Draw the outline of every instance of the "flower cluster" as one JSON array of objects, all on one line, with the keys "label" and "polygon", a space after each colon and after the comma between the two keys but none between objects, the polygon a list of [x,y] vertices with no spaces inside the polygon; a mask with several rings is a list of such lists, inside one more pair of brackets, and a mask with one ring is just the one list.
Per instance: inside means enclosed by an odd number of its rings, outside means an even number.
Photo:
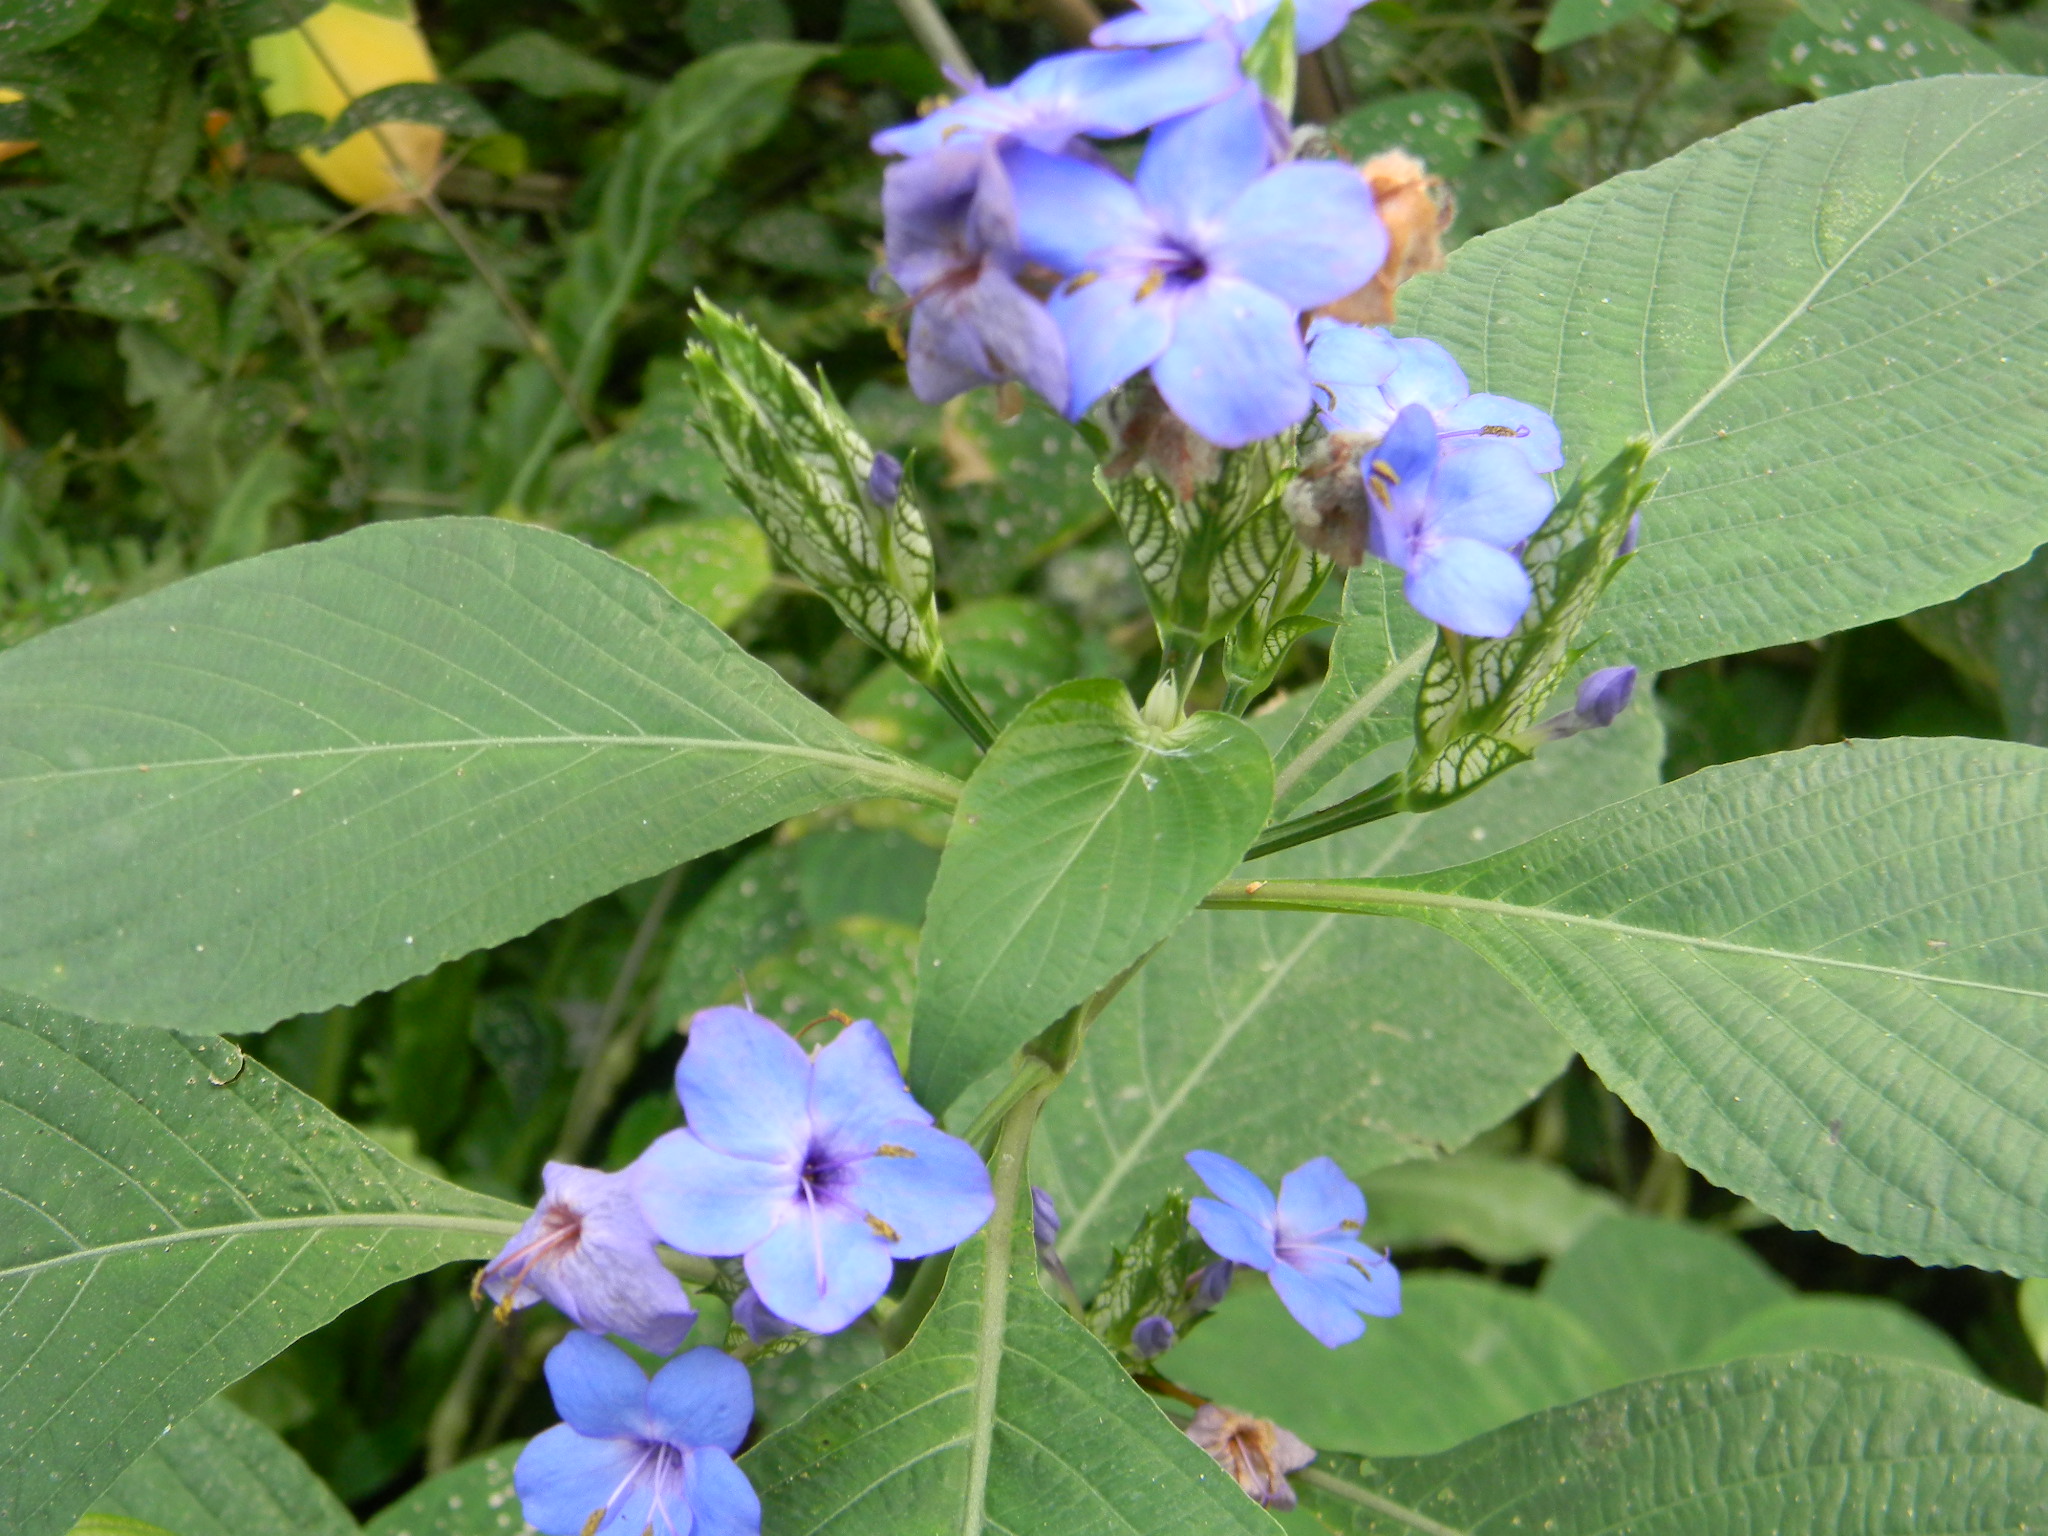
[{"label": "flower cluster", "polygon": [[[733,1462],[753,1415],[745,1366],[710,1347],[676,1355],[697,1318],[685,1289],[659,1256],[662,1242],[684,1254],[742,1260],[750,1287],[735,1300],[734,1317],[756,1342],[801,1328],[826,1333],[845,1328],[884,1295],[895,1261],[953,1248],[985,1224],[994,1206],[988,1173],[971,1146],[941,1131],[909,1094],[886,1039],[870,1021],[854,1021],[812,1055],[772,1021],[730,1006],[697,1013],[676,1077],[687,1126],[662,1138],[619,1174],[549,1163],[537,1210],[477,1279],[504,1315],[545,1298],[579,1327],[548,1356],[546,1376],[564,1423],[536,1438],[520,1455],[514,1478],[529,1523],[548,1536],[636,1536],[644,1530],[747,1536],[760,1529],[759,1501]],[[632,1358],[599,1336],[610,1333],[671,1360],[649,1380]]]},{"label": "flower cluster", "polygon": [[[1304,466],[1287,504],[1304,544],[1348,566],[1371,554],[1403,570],[1408,599],[1425,617],[1461,634],[1500,637],[1512,632],[1532,601],[1519,550],[1555,503],[1547,477],[1564,463],[1556,423],[1534,405],[1472,391],[1445,349],[1334,317],[1389,314],[1391,286],[1433,260],[1443,215],[1421,166],[1297,159],[1288,126],[1246,71],[1246,55],[1275,12],[1253,0],[1151,0],[1096,29],[1096,49],[1046,59],[1003,88],[976,88],[918,121],[878,133],[874,148],[900,159],[885,173],[886,265],[910,307],[906,352],[913,391],[934,404],[980,384],[1018,379],[1076,419],[1141,372],[1173,418],[1214,448],[1232,449],[1308,426]],[[1358,0],[1315,0],[1296,9],[1296,46],[1310,49],[1335,36]],[[1150,133],[1130,179],[1111,167],[1093,141]]]}]

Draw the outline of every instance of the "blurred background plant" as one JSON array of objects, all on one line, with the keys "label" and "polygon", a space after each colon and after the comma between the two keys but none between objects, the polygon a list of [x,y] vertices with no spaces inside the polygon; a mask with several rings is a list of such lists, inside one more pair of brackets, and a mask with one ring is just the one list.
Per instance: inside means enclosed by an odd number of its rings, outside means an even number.
[{"label": "blurred background plant", "polygon": [[[872,296],[882,166],[865,141],[946,87],[890,0],[441,0],[416,18],[406,0],[0,0],[0,648],[191,572],[380,519],[456,513],[546,522],[632,561],[876,740],[957,772],[973,761],[968,740],[919,687],[869,654],[773,557],[698,435],[683,353],[689,297],[699,289],[830,380],[869,438],[908,460],[934,518],[947,648],[1000,721],[1049,684],[1086,672],[1146,681],[1158,658],[1142,598],[1091,479],[1093,457],[1066,423],[986,391],[931,414],[908,396],[886,306]],[[676,1119],[668,1082],[681,1014],[742,993],[792,1023],[838,1008],[907,1029],[915,934],[943,832],[918,814],[868,807],[861,820],[818,817],[595,903],[523,939],[357,1005],[283,1025],[253,1044],[263,1060],[407,1157],[485,1191],[530,1200],[549,1155],[619,1166]],[[1377,1374],[1443,1385],[1431,1354],[1486,1323],[1514,1342],[1499,1359],[1466,1360],[1475,1401],[1408,1419],[1318,1443],[1388,1453],[1427,1449],[1625,1374],[1846,1330],[2041,1399],[2044,1375],[2013,1281],[1868,1257],[1773,1225],[1685,1170],[1588,1074],[1575,1070],[1472,1152],[1373,1175],[1374,1229],[1419,1271],[1408,1324],[1371,1333]],[[1376,0],[1305,70],[1302,102],[1347,155],[1410,149],[1456,194],[1452,246],[1776,106],[1921,73],[2048,70],[2048,6],[1976,0]],[[2048,565],[2039,560],[1949,605],[1812,644],[1705,662],[1660,679],[1667,774],[1846,735],[1973,734],[2048,743]],[[257,1372],[233,1397],[292,1442],[359,1513],[385,1505],[422,1475],[548,1421],[536,1380],[550,1325],[481,1326],[457,1274],[388,1289]],[[958,0],[947,20],[991,79],[1085,36],[1090,0]],[[881,1355],[859,1330],[775,1360],[761,1378],[763,1420],[781,1423]],[[1257,1361],[1274,1359],[1253,1310],[1178,1366],[1183,1379],[1258,1406]],[[1617,1272],[1711,1301],[1699,1317],[1621,1322],[1598,1283]],[[1874,1298],[1793,1322],[1793,1288]],[[1624,1211],[1695,1224],[1683,1242],[1606,1219]],[[1304,645],[1279,692],[1313,684],[1322,653]]]}]

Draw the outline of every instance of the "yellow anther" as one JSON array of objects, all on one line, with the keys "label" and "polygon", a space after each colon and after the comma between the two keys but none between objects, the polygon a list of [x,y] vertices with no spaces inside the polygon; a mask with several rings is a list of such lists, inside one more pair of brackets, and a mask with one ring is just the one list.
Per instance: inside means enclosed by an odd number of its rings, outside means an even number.
[{"label": "yellow anther", "polygon": [[1141,283],[1134,297],[1138,301],[1143,301],[1159,290],[1164,282],[1164,273],[1155,269]]},{"label": "yellow anther", "polygon": [[869,1212],[865,1218],[870,1229],[885,1240],[892,1243],[900,1240],[900,1235],[894,1227]]},{"label": "yellow anther", "polygon": [[884,1143],[878,1146],[875,1153],[876,1156],[892,1158],[912,1158],[916,1156],[915,1152],[898,1144]]}]

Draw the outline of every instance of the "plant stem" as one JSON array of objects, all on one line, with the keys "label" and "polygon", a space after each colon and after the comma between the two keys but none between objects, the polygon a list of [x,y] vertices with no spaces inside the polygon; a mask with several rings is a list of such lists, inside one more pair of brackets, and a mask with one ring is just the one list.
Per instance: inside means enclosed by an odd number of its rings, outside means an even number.
[{"label": "plant stem", "polygon": [[971,59],[933,0],[896,0],[897,7],[912,35],[947,77],[955,83],[979,78]]},{"label": "plant stem", "polygon": [[1246,860],[1257,859],[1279,851],[1400,813],[1400,798],[1404,787],[1401,774],[1394,774],[1361,792],[1320,811],[1281,823],[1266,830],[1252,845],[1245,855]]},{"label": "plant stem", "polygon": [[928,674],[918,679],[982,751],[986,753],[998,734],[998,728],[979,703],[949,655],[942,651]]},{"label": "plant stem", "polygon": [[574,1162],[584,1154],[587,1142],[640,1054],[635,1028],[620,1029],[622,1021],[630,1023],[626,1007],[678,889],[685,865],[670,870],[656,891],[623,958],[601,1012],[596,1033],[599,1042],[578,1078],[552,1156],[555,1161]]},{"label": "plant stem", "polygon": [[480,1314],[474,1321],[469,1344],[455,1374],[432,1412],[425,1434],[425,1470],[430,1477],[458,1463],[468,1439],[482,1377],[492,1357],[500,1335],[490,1324],[487,1314]]}]

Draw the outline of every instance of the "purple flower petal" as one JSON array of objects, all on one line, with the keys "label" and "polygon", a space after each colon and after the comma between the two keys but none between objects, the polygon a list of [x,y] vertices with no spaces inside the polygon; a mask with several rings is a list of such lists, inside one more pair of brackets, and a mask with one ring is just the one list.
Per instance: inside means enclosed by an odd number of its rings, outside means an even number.
[{"label": "purple flower petal", "polygon": [[640,1200],[647,1220],[662,1241],[683,1252],[706,1256],[739,1255],[767,1237],[798,1192],[800,1171],[793,1160],[804,1148],[800,1142],[789,1163],[737,1158],[710,1149],[687,1128],[662,1135],[637,1160]]},{"label": "purple flower petal", "polygon": [[1505,549],[1520,543],[1542,526],[1555,504],[1550,488],[1512,443],[1483,439],[1455,453],[1446,453],[1437,467],[1434,488],[1435,508],[1429,520],[1430,531],[1438,537],[1475,539]]},{"label": "purple flower petal", "polygon": [[1389,404],[1397,411],[1410,405],[1424,405],[1437,419],[1440,432],[1448,427],[1444,414],[1470,398],[1469,382],[1462,368],[1444,347],[1425,338],[1409,338],[1393,341],[1395,365],[1381,383]]},{"label": "purple flower petal", "polygon": [[1175,1345],[1177,1334],[1171,1320],[1162,1315],[1153,1314],[1141,1319],[1131,1330],[1131,1353],[1141,1360],[1148,1360],[1164,1353]]},{"label": "purple flower petal", "polygon": [[1142,204],[1134,187],[1104,166],[1021,148],[1004,157],[1017,212],[1019,245],[1024,255],[1066,276],[1090,269],[1106,251],[1157,244],[1157,222]]},{"label": "purple flower petal", "polygon": [[1411,569],[1420,555],[1427,521],[1433,509],[1433,490],[1439,451],[1435,422],[1425,408],[1411,405],[1397,414],[1380,443],[1367,456],[1362,469],[1368,480],[1368,501],[1371,523],[1368,542],[1373,554],[1405,570]]},{"label": "purple flower petal", "polygon": [[700,1347],[679,1355],[656,1372],[646,1391],[648,1417],[654,1437],[678,1446],[713,1447],[735,1453],[744,1441],[754,1410],[751,1382],[746,1366],[715,1348]]},{"label": "purple flower petal", "polygon": [[1129,48],[1177,42],[1228,26],[1238,18],[1232,9],[1196,0],[1148,0],[1142,7],[1130,10],[1098,26],[1091,32],[1090,42],[1099,49]]},{"label": "purple flower petal", "polygon": [[1384,329],[1360,327],[1321,317],[1308,330],[1308,357],[1311,376],[1317,386],[1318,410],[1328,430],[1353,432],[1372,437],[1383,437],[1396,414],[1380,387],[1400,361],[1394,340]]},{"label": "purple flower petal", "polygon": [[1513,631],[1533,597],[1529,578],[1515,555],[1474,539],[1436,539],[1418,555],[1403,584],[1408,602],[1426,617],[1456,633],[1502,639]]},{"label": "purple flower petal", "polygon": [[1588,728],[1599,728],[1611,725],[1627,708],[1632,698],[1637,680],[1637,669],[1631,664],[1597,670],[1582,682],[1576,694],[1575,711]]},{"label": "purple flower petal", "polygon": [[834,1193],[889,1230],[881,1235],[892,1258],[916,1258],[958,1245],[982,1227],[994,1210],[994,1202],[988,1169],[970,1144],[921,1121],[902,1121],[882,1129],[880,1151],[853,1164],[849,1181]]},{"label": "purple flower petal", "polygon": [[870,1308],[887,1289],[894,1269],[883,1239],[870,1228],[861,1214],[837,1205],[821,1204],[796,1211],[766,1239],[747,1252],[744,1269],[762,1300],[774,1313],[810,1331],[827,1334],[845,1328]]},{"label": "purple flower petal", "polygon": [[638,1442],[630,1439],[593,1438],[580,1435],[567,1424],[559,1424],[532,1439],[519,1454],[514,1469],[514,1485],[526,1522],[546,1536],[579,1536],[591,1514],[603,1508],[629,1478],[644,1454]]},{"label": "purple flower petal", "polygon": [[1232,205],[1210,253],[1212,269],[1245,279],[1303,309],[1340,299],[1373,277],[1386,257],[1388,238],[1368,186],[1352,168],[1332,162],[1295,162],[1264,175]]},{"label": "purple flower petal", "polygon": [[783,1158],[804,1144],[808,1134],[809,1061],[799,1044],[773,1022],[735,1006],[702,1010],[692,1018],[688,1042],[675,1075],[687,1126],[708,1146],[739,1157]]},{"label": "purple flower petal", "polygon": [[1533,405],[1501,395],[1474,394],[1439,411],[1440,426],[1446,431],[1477,433],[1488,427],[1508,427],[1517,435],[1504,439],[1487,436],[1456,439],[1446,445],[1451,450],[1469,443],[1508,442],[1518,449],[1533,470],[1546,474],[1560,469],[1564,462],[1560,432],[1552,416]]},{"label": "purple flower petal", "polygon": [[1191,288],[1180,304],[1171,342],[1152,367],[1153,381],[1174,413],[1207,440],[1222,447],[1237,447],[1284,430],[1308,415],[1312,398],[1305,356],[1295,325],[1295,312],[1279,298],[1249,283],[1213,276]]},{"label": "purple flower petal", "polygon": [[987,263],[969,282],[929,294],[912,314],[908,339],[909,373],[912,390],[924,403],[937,404],[975,387],[1014,378],[1027,383],[1057,409],[1063,407],[1068,389],[1064,339],[1048,312],[999,268]]},{"label": "purple flower petal", "polygon": [[1226,1261],[1265,1271],[1271,1270],[1276,1262],[1273,1233],[1270,1226],[1232,1204],[1197,1196],[1189,1204],[1189,1222],[1210,1248]]},{"label": "purple flower petal", "polygon": [[569,1333],[547,1356],[543,1369],[556,1408],[567,1425],[582,1436],[642,1438],[648,1434],[647,1379],[640,1366],[621,1349],[594,1334],[578,1331]]},{"label": "purple flower petal", "polygon": [[1282,1263],[1272,1270],[1271,1279],[1275,1292],[1290,1313],[1310,1334],[1327,1347],[1335,1348],[1359,1338],[1367,1327],[1362,1317],[1327,1280],[1306,1274]]},{"label": "purple flower petal", "polygon": [[723,1450],[702,1447],[689,1457],[685,1473],[685,1493],[693,1522],[687,1536],[760,1536],[762,1515],[759,1498],[745,1475]]},{"label": "purple flower petal", "polygon": [[1143,273],[1111,273],[1078,286],[1068,285],[1056,291],[1047,308],[1065,341],[1070,389],[1066,414],[1077,418],[1107,392],[1156,360],[1173,337],[1175,304],[1172,296],[1163,290],[1139,301],[1137,294],[1146,277]]},{"label": "purple flower petal", "polygon": [[1198,1149],[1184,1154],[1187,1164],[1217,1197],[1269,1227],[1277,1215],[1277,1203],[1272,1193],[1259,1177],[1234,1160],[1215,1152]]},{"label": "purple flower petal", "polygon": [[[1221,217],[1265,174],[1271,164],[1263,95],[1248,82],[1214,104],[1162,124],[1151,135],[1135,176],[1137,196],[1169,227],[1189,235]],[[1355,175],[1346,178],[1363,185]]]},{"label": "purple flower petal", "polygon": [[1358,1186],[1347,1177],[1337,1163],[1325,1155],[1314,1159],[1283,1176],[1277,1206],[1276,1229],[1283,1244],[1291,1238],[1305,1238],[1340,1229],[1355,1233],[1362,1227],[1366,1214],[1366,1201]]},{"label": "purple flower petal", "polygon": [[870,1151],[886,1128],[908,1120],[928,1125],[933,1119],[911,1096],[886,1037],[870,1020],[859,1020],[847,1026],[813,1058],[810,1111],[813,1135],[835,1147],[844,1147],[849,1154]]}]

